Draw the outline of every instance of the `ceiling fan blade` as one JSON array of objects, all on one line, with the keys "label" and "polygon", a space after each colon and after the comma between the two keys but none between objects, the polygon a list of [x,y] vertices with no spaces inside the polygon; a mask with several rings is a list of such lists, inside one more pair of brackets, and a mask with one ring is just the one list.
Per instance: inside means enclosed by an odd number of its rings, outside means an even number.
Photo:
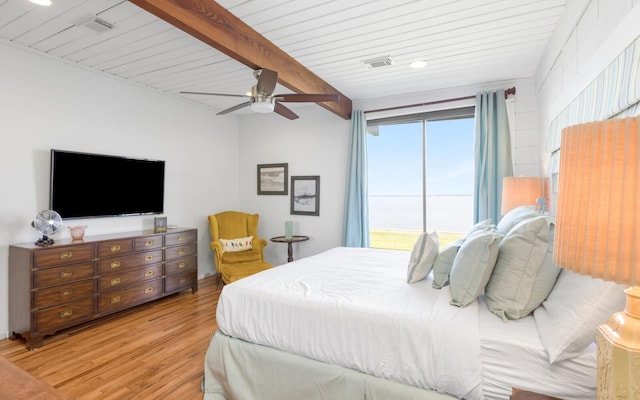
[{"label": "ceiling fan blade", "polygon": [[341,95],[337,94],[284,94],[274,96],[278,101],[289,102],[332,102],[339,101]]},{"label": "ceiling fan blade", "polygon": [[266,69],[262,69],[258,77],[257,87],[256,87],[258,94],[264,94],[268,96],[272,95],[276,85],[277,81],[277,77],[278,75],[276,71]]},{"label": "ceiling fan blade", "polygon": [[252,96],[247,95],[227,94],[218,93],[198,92],[184,91],[182,91],[178,93],[185,94],[206,95],[218,96],[237,97],[243,98],[250,97]]},{"label": "ceiling fan blade", "polygon": [[251,103],[249,100],[248,102],[242,103],[224,110],[218,113],[217,114],[217,115],[221,115],[226,114],[245,107],[249,106]]},{"label": "ceiling fan blade", "polygon": [[291,120],[293,120],[298,118],[300,117],[288,108],[277,102],[276,102],[274,107],[274,111],[278,114],[279,114]]}]

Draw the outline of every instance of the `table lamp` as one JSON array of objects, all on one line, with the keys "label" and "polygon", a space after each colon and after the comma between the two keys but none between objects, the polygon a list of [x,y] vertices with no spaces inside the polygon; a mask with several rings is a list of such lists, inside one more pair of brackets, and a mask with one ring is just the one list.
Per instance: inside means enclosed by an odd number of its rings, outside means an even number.
[{"label": "table lamp", "polygon": [[632,286],[626,290],[626,310],[614,314],[607,323],[598,326],[596,335],[597,357],[597,399],[640,399],[640,286],[640,208],[640,117],[581,124],[566,128],[562,131],[554,251],[554,262],[560,267],[589,276]]},{"label": "table lamp", "polygon": [[519,177],[507,177],[503,178],[502,198],[501,209],[501,214],[504,215],[516,207],[527,205],[535,205],[537,201],[543,194],[543,178],[537,177],[527,177],[521,176]]}]

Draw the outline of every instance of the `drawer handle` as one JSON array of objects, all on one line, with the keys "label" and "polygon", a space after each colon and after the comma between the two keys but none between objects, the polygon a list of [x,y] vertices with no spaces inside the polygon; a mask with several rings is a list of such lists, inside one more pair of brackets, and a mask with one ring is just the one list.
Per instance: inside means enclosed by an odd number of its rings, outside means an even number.
[{"label": "drawer handle", "polygon": [[151,255],[147,255],[149,256],[145,256],[145,261],[149,262],[153,260],[155,258]]},{"label": "drawer handle", "polygon": [[116,252],[121,250],[121,246],[116,244],[117,245],[111,245],[110,249],[112,253],[113,252]]},{"label": "drawer handle", "polygon": [[60,318],[67,318],[72,316],[73,315],[73,311],[71,308],[70,310],[66,310],[61,312],[60,314]]},{"label": "drawer handle", "polygon": [[119,261],[115,261],[110,263],[110,267],[113,269],[118,268],[121,266],[121,262]]},{"label": "drawer handle", "polygon": [[154,272],[154,271],[151,270],[144,273],[145,277],[148,277],[153,276]]},{"label": "drawer handle", "polygon": [[149,247],[153,246],[154,242],[153,240],[149,240],[145,242],[145,246],[148,247]]},{"label": "drawer handle", "polygon": [[68,296],[72,294],[72,290],[70,289],[69,289],[62,291],[61,294],[62,297]]},{"label": "drawer handle", "polygon": [[110,303],[113,304],[117,303],[121,301],[121,297],[119,296],[113,296],[112,298],[111,296]]},{"label": "drawer handle", "polygon": [[72,276],[73,275],[72,271],[64,271],[60,273],[60,277],[63,278],[68,278]]},{"label": "drawer handle", "polygon": [[185,267],[187,265],[183,262],[180,262],[178,265],[178,269],[181,269]]},{"label": "drawer handle", "polygon": [[178,237],[178,241],[183,241],[185,240],[185,236],[183,235],[179,235]]},{"label": "drawer handle", "polygon": [[179,283],[181,284],[185,283],[186,279],[187,278],[182,277],[181,279],[180,277]]},{"label": "drawer handle", "polygon": [[179,249],[177,253],[179,254],[177,255],[183,255],[185,254],[185,250],[181,248],[182,249]]},{"label": "drawer handle", "polygon": [[69,252],[64,252],[60,254],[60,258],[63,259],[67,259],[72,257],[73,256],[72,252],[68,251]]},{"label": "drawer handle", "polygon": [[153,287],[149,287],[145,289],[145,294],[149,294],[153,292],[154,290],[154,288]]},{"label": "drawer handle", "polygon": [[111,282],[111,286],[115,286],[120,284],[121,283],[121,279],[119,278],[113,278],[112,280],[111,278],[110,284]]}]

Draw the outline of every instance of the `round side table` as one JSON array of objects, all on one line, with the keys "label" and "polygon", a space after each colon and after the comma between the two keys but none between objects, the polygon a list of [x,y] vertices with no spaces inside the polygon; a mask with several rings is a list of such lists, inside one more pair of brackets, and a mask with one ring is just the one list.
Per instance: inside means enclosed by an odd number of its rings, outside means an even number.
[{"label": "round side table", "polygon": [[295,243],[309,240],[309,236],[295,235],[288,239],[284,236],[271,237],[270,241],[278,243],[288,243],[288,262],[293,262],[293,255],[292,244]]}]

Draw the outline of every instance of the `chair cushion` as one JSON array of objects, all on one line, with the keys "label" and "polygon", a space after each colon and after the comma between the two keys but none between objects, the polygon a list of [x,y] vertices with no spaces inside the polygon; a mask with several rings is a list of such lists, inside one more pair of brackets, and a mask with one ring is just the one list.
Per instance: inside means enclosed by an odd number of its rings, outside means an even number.
[{"label": "chair cushion", "polygon": [[221,259],[222,263],[238,263],[256,261],[261,261],[262,255],[260,249],[253,248],[248,250],[233,252],[222,252]]}]

